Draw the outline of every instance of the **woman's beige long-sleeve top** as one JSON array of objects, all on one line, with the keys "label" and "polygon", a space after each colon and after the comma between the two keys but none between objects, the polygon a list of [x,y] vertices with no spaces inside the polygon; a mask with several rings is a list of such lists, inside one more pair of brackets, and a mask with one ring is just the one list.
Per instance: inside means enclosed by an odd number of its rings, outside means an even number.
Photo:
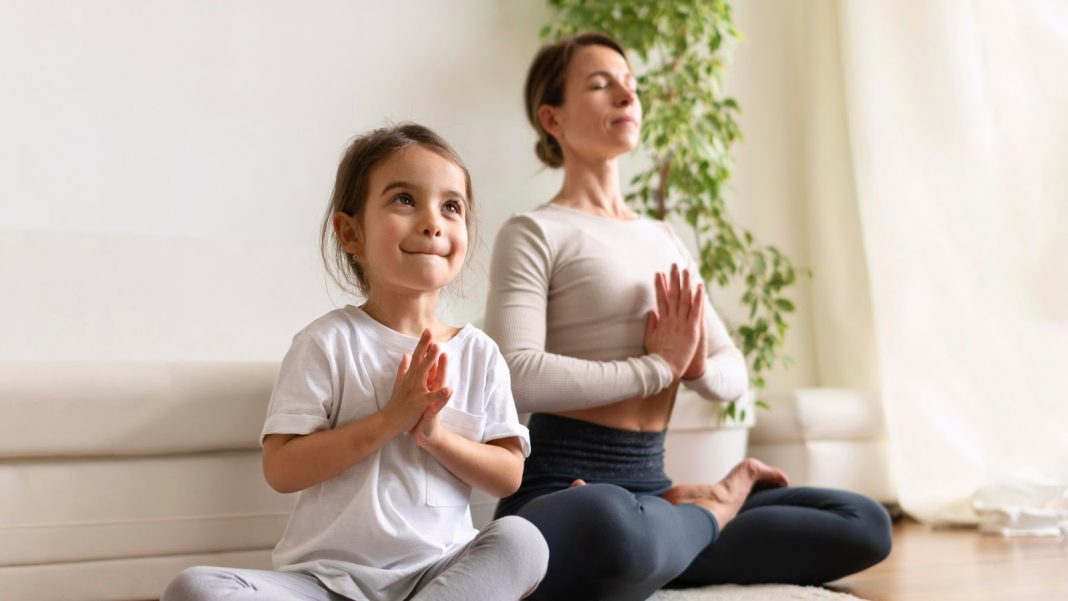
[{"label": "woman's beige long-sleeve top", "polygon": [[[667,223],[648,219],[623,220],[601,217],[547,203],[530,212],[515,215],[503,225],[496,238],[491,266],[485,331],[497,342],[512,372],[513,393],[520,412],[575,410],[603,405],[629,398],[655,394],[672,384],[672,373],[664,358],[644,351],[644,336],[648,311],[655,308],[654,273],[669,271],[673,261],[699,277],[695,261]],[[709,355],[703,377],[682,383],[709,400],[730,401],[742,395],[749,384],[744,359],[706,297],[705,314]]]}]

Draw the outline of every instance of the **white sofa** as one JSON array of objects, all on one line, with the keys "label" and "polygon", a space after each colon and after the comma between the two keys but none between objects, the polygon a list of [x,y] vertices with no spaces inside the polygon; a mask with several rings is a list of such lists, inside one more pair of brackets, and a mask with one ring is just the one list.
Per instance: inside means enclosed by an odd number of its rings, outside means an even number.
[{"label": "white sofa", "polygon": [[792,485],[839,488],[861,493],[890,506],[894,506],[897,498],[889,471],[881,406],[871,394],[847,388],[801,388],[785,391],[769,391],[760,395],[770,406],[770,410],[760,411],[756,424],[750,433],[749,454],[785,470],[791,477]]},{"label": "white sofa", "polygon": [[[139,362],[0,362],[0,601],[112,601],[157,599],[167,584],[182,569],[199,564],[270,569],[270,550],[282,535],[295,495],[281,495],[268,487],[262,476],[258,438],[279,364],[275,363]],[[471,501],[476,526],[490,521],[496,500],[478,492]]]},{"label": "white sofa", "polygon": [[[282,534],[294,497],[272,491],[262,479],[258,437],[277,370],[277,363],[129,362],[36,362],[0,364],[0,601],[108,601],[157,599],[168,581],[185,567],[202,564],[270,568],[270,551]],[[763,395],[775,408],[761,412],[750,442],[750,453],[788,469],[796,483],[850,488],[887,502],[893,498],[882,457],[881,426],[874,405],[857,393],[813,389]],[[668,473],[682,481],[714,480],[744,453],[744,430],[728,432],[726,442],[710,440],[708,430],[717,428],[715,406],[688,393],[680,395],[668,437]],[[472,513],[477,526],[489,520],[495,501],[484,494],[474,496]]]},{"label": "white sofa", "polygon": [[33,362],[0,364],[0,599],[7,601],[157,599],[167,582],[184,567],[200,564],[270,567],[270,550],[282,534],[293,498],[271,491],[261,476],[258,437],[278,364],[240,363]]}]

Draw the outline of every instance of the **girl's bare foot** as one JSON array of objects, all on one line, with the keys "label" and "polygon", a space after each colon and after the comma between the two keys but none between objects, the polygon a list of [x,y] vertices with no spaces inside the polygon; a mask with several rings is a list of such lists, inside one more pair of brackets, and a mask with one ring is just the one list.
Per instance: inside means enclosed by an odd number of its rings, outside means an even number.
[{"label": "girl's bare foot", "polygon": [[755,458],[747,458],[734,467],[724,479],[714,484],[688,484],[676,485],[661,496],[673,504],[688,503],[696,504],[710,511],[716,517],[720,530],[734,517],[749,494],[755,488],[761,488],[787,486],[789,482],[788,476],[782,470],[768,466]]}]

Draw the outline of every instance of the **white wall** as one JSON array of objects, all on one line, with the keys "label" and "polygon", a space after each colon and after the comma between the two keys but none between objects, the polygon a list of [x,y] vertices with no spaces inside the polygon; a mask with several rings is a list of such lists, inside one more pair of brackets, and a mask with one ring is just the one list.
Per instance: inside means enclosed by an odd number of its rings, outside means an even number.
[{"label": "white wall", "polygon": [[[736,97],[742,109],[740,122],[744,138],[737,146],[733,183],[728,192],[728,202],[739,223],[752,231],[760,242],[774,245],[791,257],[796,266],[816,268],[808,252],[809,243],[805,221],[807,202],[804,184],[803,109],[805,57],[804,2],[784,2],[776,0],[741,0],[733,3],[735,22],[744,38],[736,44],[725,82],[726,92]],[[817,381],[813,342],[809,280],[800,277],[792,293],[797,307],[790,320],[784,352],[795,362],[789,369],[778,368],[767,377],[769,389],[812,385]],[[738,306],[739,289],[731,289],[725,293],[730,302],[716,303],[730,319],[743,320],[749,312]]]},{"label": "white wall", "polygon": [[[552,183],[531,177],[538,171],[521,108],[521,85],[527,61],[537,47],[536,26],[545,19],[542,4],[485,1],[377,3],[333,2],[52,2],[0,4],[0,78],[6,82],[0,113],[0,272],[3,282],[0,359],[91,358],[278,360],[294,331],[346,298],[327,295],[317,251],[318,229],[340,153],[349,137],[390,120],[415,120],[433,127],[453,143],[471,165],[484,232],[492,232],[507,215],[549,195]],[[468,297],[452,304],[457,320],[473,316],[481,303],[486,243],[467,274]]]},{"label": "white wall", "polygon": [[[0,359],[107,359],[278,360],[296,329],[346,299],[327,292],[318,256],[317,233],[339,156],[348,137],[391,120],[416,120],[436,129],[455,145],[470,167],[475,184],[482,241],[464,278],[464,293],[446,306],[446,316],[456,322],[476,317],[482,309],[489,248],[498,225],[511,213],[528,209],[553,195],[559,175],[540,168],[532,152],[534,137],[523,117],[521,90],[526,68],[539,42],[535,33],[548,14],[542,1],[291,2],[124,1],[54,2],[0,3],[0,78],[8,83],[0,100]],[[804,43],[802,4],[764,0],[736,2],[736,22],[748,39],[738,45],[727,85],[742,105],[746,140],[738,147],[732,204],[739,221],[804,264],[810,264],[806,230],[800,61]],[[788,349],[798,365],[772,378],[772,386],[813,384],[816,378],[808,283],[802,283]],[[719,294],[716,302],[728,316],[736,314],[736,296]]]}]

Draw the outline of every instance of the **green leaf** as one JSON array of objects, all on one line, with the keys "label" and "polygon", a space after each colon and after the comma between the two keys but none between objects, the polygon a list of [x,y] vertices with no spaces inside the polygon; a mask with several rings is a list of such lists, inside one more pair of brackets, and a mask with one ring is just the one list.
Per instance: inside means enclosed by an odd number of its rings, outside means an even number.
[{"label": "green leaf", "polygon": [[757,252],[752,255],[752,272],[758,277],[762,276],[766,269],[766,265],[764,257],[760,252]]}]

